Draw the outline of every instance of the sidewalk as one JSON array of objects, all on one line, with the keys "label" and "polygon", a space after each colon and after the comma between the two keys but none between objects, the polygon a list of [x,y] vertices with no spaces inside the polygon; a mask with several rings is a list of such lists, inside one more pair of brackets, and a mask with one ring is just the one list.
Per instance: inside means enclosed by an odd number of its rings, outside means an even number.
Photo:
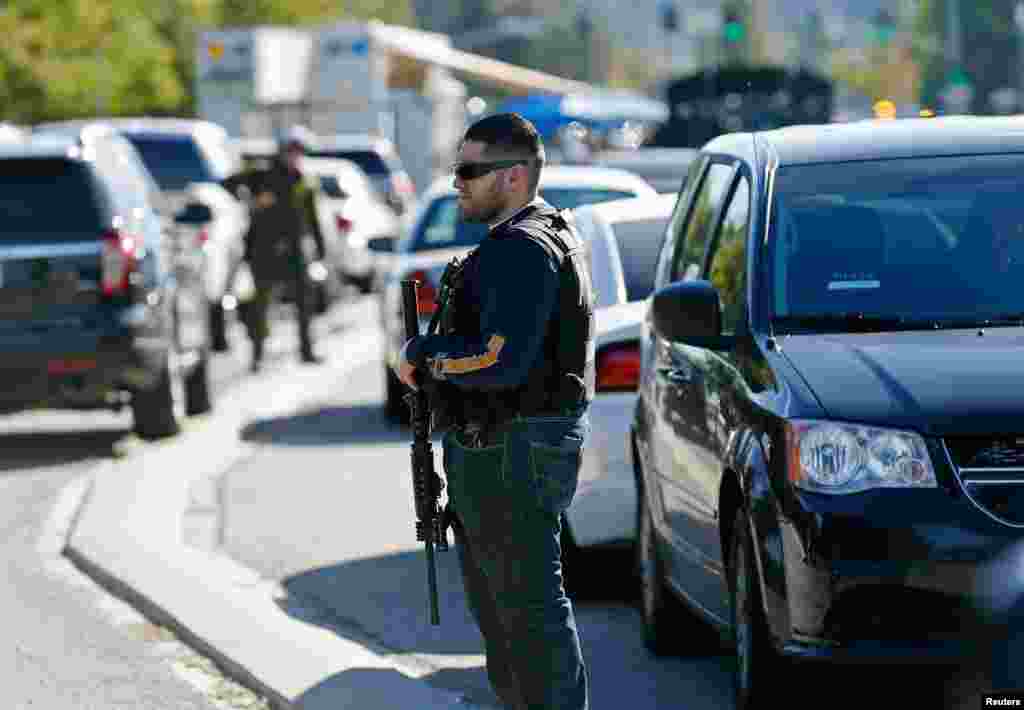
[{"label": "sidewalk", "polygon": [[[456,695],[429,685],[381,650],[298,619],[281,607],[282,589],[231,559],[186,544],[182,525],[193,488],[250,454],[252,445],[240,440],[239,433],[248,421],[291,415],[329,386],[347,377],[348,364],[369,348],[378,348],[376,331],[348,330],[320,340],[327,364],[310,368],[289,362],[235,388],[213,415],[191,425],[170,442],[140,446],[123,460],[104,462],[95,470],[66,542],[64,553],[88,575],[217,664],[227,675],[265,697],[274,708],[313,710],[412,708],[422,709],[465,708]],[[368,309],[373,305],[364,299],[351,307]]]}]

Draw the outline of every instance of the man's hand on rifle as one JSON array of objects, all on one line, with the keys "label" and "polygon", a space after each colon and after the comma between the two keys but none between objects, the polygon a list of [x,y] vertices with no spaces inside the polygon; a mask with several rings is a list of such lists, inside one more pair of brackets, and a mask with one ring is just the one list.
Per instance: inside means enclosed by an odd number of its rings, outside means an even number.
[{"label": "man's hand on rifle", "polygon": [[416,366],[407,359],[407,354],[409,346],[414,339],[410,339],[405,344],[400,352],[396,370],[396,374],[399,380],[414,390],[419,390],[415,380]]}]

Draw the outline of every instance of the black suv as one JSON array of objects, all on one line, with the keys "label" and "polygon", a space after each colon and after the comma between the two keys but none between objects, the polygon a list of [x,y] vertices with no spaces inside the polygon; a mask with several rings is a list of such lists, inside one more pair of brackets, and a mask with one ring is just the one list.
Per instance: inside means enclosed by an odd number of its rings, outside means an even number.
[{"label": "black suv", "polygon": [[131,145],[116,133],[85,127],[77,137],[36,137],[21,143],[0,146],[0,410],[11,412],[31,408],[116,408],[130,402],[136,434],[149,439],[176,434],[180,415],[202,414],[212,408],[208,376],[208,323],[202,287],[202,253],[200,245],[179,242],[163,225],[150,200],[157,190]]},{"label": "black suv", "polygon": [[994,570],[1023,567],[1018,545],[1024,538],[1024,249],[1024,137],[1018,119],[959,117],[799,127],[718,137],[700,150],[667,230],[641,341],[641,373],[631,446],[639,487],[638,554],[645,640],[653,650],[700,637],[678,625],[671,611],[677,599],[728,633],[736,652],[737,705],[748,708],[773,688],[786,689],[780,659],[867,661],[878,663],[956,662],[974,653],[1003,610],[1020,610],[1021,574],[999,576]]}]

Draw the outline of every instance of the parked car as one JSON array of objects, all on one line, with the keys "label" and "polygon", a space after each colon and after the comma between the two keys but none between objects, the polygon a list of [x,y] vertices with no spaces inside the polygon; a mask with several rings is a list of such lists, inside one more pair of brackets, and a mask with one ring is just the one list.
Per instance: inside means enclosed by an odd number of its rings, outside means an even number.
[{"label": "parked car", "polygon": [[585,562],[577,552],[586,548],[631,547],[635,536],[637,498],[634,472],[627,450],[638,381],[640,355],[639,341],[646,300],[653,289],[655,266],[664,234],[677,196],[666,194],[652,197],[630,198],[582,206],[574,210],[576,225],[587,247],[587,256],[596,297],[596,396],[590,407],[591,435],[585,448],[577,490],[563,527],[564,573],[573,591],[582,591],[593,571],[603,574],[606,570],[604,559]]},{"label": "parked car", "polygon": [[[657,651],[701,639],[673,613],[678,601],[725,633],[736,653],[736,703],[740,709],[771,702],[773,689],[788,689],[785,659],[903,663],[952,663],[977,652],[976,625],[984,619],[990,593],[976,584],[991,560],[1024,537],[1024,373],[1019,352],[1024,336],[1024,240],[1017,238],[1024,220],[1020,191],[1024,146],[1017,119],[958,117],[807,126],[717,137],[701,149],[667,232],[641,337],[640,381],[630,449],[636,467],[640,497],[637,552],[642,584],[642,619],[646,645]],[[1020,578],[1003,577],[1004,590],[1021,597]]]},{"label": "parked car", "polygon": [[[403,419],[407,414],[402,398],[403,386],[393,374],[391,367],[403,343],[404,329],[401,313],[400,281],[410,277],[421,281],[418,309],[423,332],[436,306],[435,300],[442,272],[451,258],[465,256],[487,233],[487,225],[464,222],[459,218],[457,196],[451,177],[437,179],[424,195],[410,229],[397,244],[395,253],[390,255],[390,269],[381,286],[381,325],[384,335],[384,368],[386,387],[386,411],[392,418]],[[589,167],[546,166],[541,175],[539,195],[559,209],[572,209],[581,205],[630,197],[653,196],[657,194],[651,186],[636,175],[622,171]]]},{"label": "parked car", "polygon": [[678,194],[689,171],[690,165],[698,153],[695,149],[686,148],[642,147],[633,149],[606,150],[591,156],[592,165],[622,169],[636,173],[650,183],[660,193]]},{"label": "parked car", "polygon": [[[207,121],[188,119],[156,118],[108,118],[89,121],[73,121],[39,124],[33,128],[36,133],[76,132],[91,124],[101,123],[121,132],[132,144],[160,188],[159,209],[170,220],[189,202],[199,200],[211,208],[212,218],[209,224],[199,226],[205,236],[204,249],[209,266],[206,278],[206,287],[212,333],[212,346],[215,351],[222,352],[228,349],[228,319],[224,307],[225,297],[230,295],[229,277],[244,250],[244,238],[249,225],[248,210],[236,200],[225,198],[231,195],[218,184],[239,169],[240,161],[223,127]],[[192,189],[195,184],[204,187]]]},{"label": "parked car", "polygon": [[318,180],[317,212],[320,228],[329,246],[335,270],[343,281],[355,284],[364,292],[369,292],[376,275],[374,254],[368,249],[368,241],[377,238],[397,239],[401,228],[400,219],[390,207],[384,203],[364,172],[354,163],[349,160],[305,157],[303,161],[303,171]]},{"label": "parked car", "polygon": [[354,133],[323,136],[318,139],[315,147],[306,154],[310,157],[344,159],[356,163],[367,175],[386,202],[398,215],[403,215],[415,208],[416,196],[415,186],[405,169],[393,143],[388,139],[367,134]]},{"label": "parked car", "polygon": [[151,177],[129,142],[114,132],[90,130],[77,137],[35,137],[24,142],[0,145],[0,399],[0,410],[15,411],[36,407],[67,408],[114,408],[130,404],[136,434],[148,439],[176,434],[180,416],[208,412],[212,407],[208,368],[208,327],[202,281],[203,255],[198,243],[177,240],[163,225],[151,201]]},{"label": "parked car", "polygon": [[6,122],[0,122],[0,142],[19,142],[24,140],[29,136],[30,131],[18,125]]},{"label": "parked car", "polygon": [[[209,209],[208,219],[190,224],[178,222],[176,230],[193,230],[193,237],[202,247],[206,261],[203,280],[205,294],[210,307],[211,349],[216,352],[226,352],[231,348],[227,335],[229,328],[229,314],[236,310],[237,303],[233,293],[233,278],[245,254],[244,236],[250,224],[249,209],[220,184],[208,182],[196,182],[186,188],[186,207],[197,204]],[[243,234],[243,239],[238,238],[239,233]]]}]

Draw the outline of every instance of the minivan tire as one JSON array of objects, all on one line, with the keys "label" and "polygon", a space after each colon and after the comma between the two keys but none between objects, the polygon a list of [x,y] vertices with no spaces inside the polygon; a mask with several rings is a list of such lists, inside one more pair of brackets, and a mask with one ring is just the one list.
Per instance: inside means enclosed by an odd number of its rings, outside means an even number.
[{"label": "minivan tire", "polygon": [[133,417],[133,430],[139,438],[151,440],[174,436],[180,432],[180,426],[175,411],[175,403],[169,363],[165,360],[156,385],[148,389],[140,389],[134,392],[131,398],[131,406]]},{"label": "minivan tire", "polygon": [[733,642],[736,659],[734,674],[735,706],[737,710],[757,710],[774,706],[776,699],[772,689],[786,686],[779,674],[785,670],[784,661],[772,647],[770,631],[765,616],[747,515],[740,507],[735,514],[731,535],[728,575]]},{"label": "minivan tire", "polygon": [[638,503],[638,513],[636,555],[636,575],[640,585],[639,604],[641,613],[643,640],[646,647],[657,656],[667,655],[675,651],[674,637],[688,632],[678,623],[682,615],[679,602],[668,587],[665,578],[666,570],[658,549],[657,540],[649,507],[641,490]]}]

